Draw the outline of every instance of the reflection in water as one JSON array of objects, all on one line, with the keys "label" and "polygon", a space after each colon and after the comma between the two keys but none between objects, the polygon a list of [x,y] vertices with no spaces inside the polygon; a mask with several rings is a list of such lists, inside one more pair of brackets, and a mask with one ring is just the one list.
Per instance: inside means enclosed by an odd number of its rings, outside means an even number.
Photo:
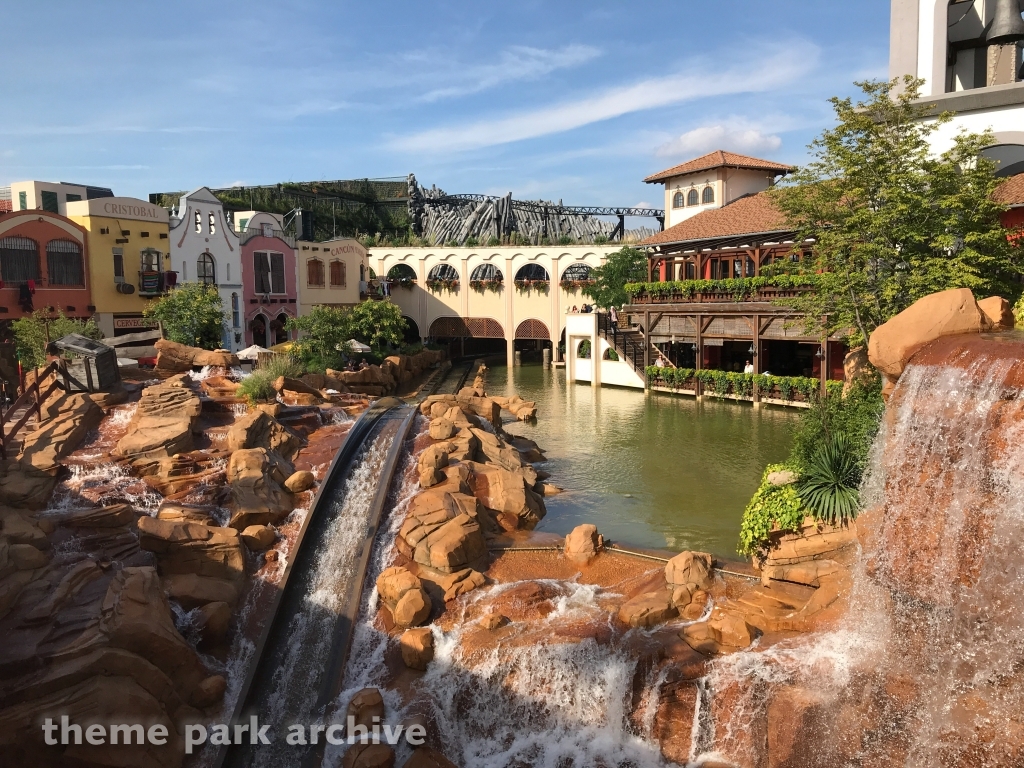
[{"label": "reflection in water", "polygon": [[766,406],[756,411],[748,404],[709,399],[699,403],[689,398],[617,388],[594,388],[582,383],[566,387],[564,369],[546,369],[536,365],[517,368],[511,385],[504,367],[491,368],[487,381],[488,392],[498,395],[518,393],[525,399],[538,402],[537,424],[506,424],[509,431],[537,441],[550,460],[542,467],[552,473],[552,481],[568,492],[545,500],[548,513],[537,530],[563,534],[582,522],[594,523],[608,539],[643,547],[703,550],[734,557],[742,511],[759,483],[764,466],[786,458],[798,412]]}]

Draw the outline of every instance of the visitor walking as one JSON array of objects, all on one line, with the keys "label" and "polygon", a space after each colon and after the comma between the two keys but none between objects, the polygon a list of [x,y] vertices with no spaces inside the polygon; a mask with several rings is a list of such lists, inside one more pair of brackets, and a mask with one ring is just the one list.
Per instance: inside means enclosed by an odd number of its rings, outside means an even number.
[{"label": "visitor walking", "polygon": [[613,327],[617,327],[618,323],[618,315],[614,304],[609,311],[610,320]]}]

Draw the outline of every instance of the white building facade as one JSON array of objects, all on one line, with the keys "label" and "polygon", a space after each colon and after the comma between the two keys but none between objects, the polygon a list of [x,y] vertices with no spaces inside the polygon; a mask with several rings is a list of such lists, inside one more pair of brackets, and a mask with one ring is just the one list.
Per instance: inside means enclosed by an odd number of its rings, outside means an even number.
[{"label": "white building facade", "polygon": [[177,272],[179,282],[200,282],[216,285],[221,298],[224,316],[222,344],[225,349],[237,351],[245,346],[243,328],[244,305],[240,240],[227,218],[222,204],[208,188],[201,187],[180,198],[177,215],[171,217],[169,234],[172,269]]},{"label": "white building facade", "polygon": [[565,313],[590,301],[581,292],[593,268],[600,266],[609,254],[621,249],[621,244],[604,245],[471,248],[446,248],[440,247],[406,248],[374,247],[367,254],[368,265],[379,278],[390,278],[390,299],[402,308],[403,315],[413,322],[420,338],[449,338],[469,334],[474,337],[505,340],[508,366],[514,365],[514,341],[550,341],[556,352],[565,329]]},{"label": "white building facade", "polygon": [[931,113],[955,112],[954,119],[933,134],[933,147],[939,152],[947,150],[959,131],[981,132],[987,129],[993,132],[997,143],[984,152],[999,164],[998,175],[1007,176],[1024,171],[1024,79],[1021,42],[1024,38],[1024,25],[1018,0],[891,0],[891,15],[889,76],[893,78],[911,75],[924,79],[921,103],[932,105]]}]

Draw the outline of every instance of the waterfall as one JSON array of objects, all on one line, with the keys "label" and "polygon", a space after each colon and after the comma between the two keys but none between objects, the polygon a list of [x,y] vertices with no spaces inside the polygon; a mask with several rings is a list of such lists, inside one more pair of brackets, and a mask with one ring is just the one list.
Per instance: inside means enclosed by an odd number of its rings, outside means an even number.
[{"label": "waterfall", "polygon": [[763,766],[766,747],[776,765],[822,766],[895,765],[917,768],[938,765],[1024,765],[1024,681],[1020,680],[1024,649],[1024,347],[1012,335],[1008,338],[954,337],[926,348],[904,372],[888,405],[862,491],[864,512],[858,522],[864,547],[857,565],[848,610],[839,627],[716,660],[708,679],[713,732],[702,754],[740,766]]}]

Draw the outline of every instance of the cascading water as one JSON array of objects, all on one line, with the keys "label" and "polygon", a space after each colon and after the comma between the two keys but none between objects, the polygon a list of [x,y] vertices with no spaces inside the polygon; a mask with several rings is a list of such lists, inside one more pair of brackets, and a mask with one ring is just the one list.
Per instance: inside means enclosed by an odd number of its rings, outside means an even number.
[{"label": "cascading water", "polygon": [[1024,514],[1024,342],[1012,335],[1000,338],[954,337],[937,341],[919,353],[900,379],[875,445],[863,492],[865,510],[858,523],[864,545],[846,615],[838,629],[719,659],[710,673],[712,731],[702,746],[703,758],[716,757],[740,766],[772,765],[823,766],[1021,766],[1024,754]]}]

